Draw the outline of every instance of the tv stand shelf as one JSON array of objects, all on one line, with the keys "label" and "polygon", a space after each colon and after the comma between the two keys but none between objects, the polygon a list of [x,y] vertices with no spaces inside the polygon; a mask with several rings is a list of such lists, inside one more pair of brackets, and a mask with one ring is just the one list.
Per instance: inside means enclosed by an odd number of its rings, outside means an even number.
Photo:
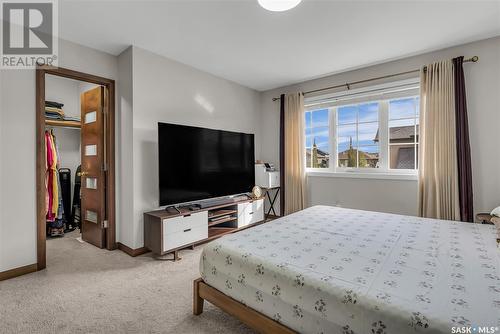
[{"label": "tv stand shelf", "polygon": [[174,260],[179,259],[178,251],[185,248],[191,247],[213,240],[226,234],[236,232],[260,224],[264,222],[264,198],[243,199],[228,203],[215,205],[211,207],[200,208],[196,209],[178,208],[179,211],[156,210],[144,214],[144,245],[155,254],[162,256],[169,253],[174,253]]},{"label": "tv stand shelf", "polygon": [[226,215],[237,214],[237,210],[233,210],[222,209],[218,210],[215,210],[209,211],[209,216],[208,216],[210,219]]},{"label": "tv stand shelf", "polygon": [[225,234],[236,232],[237,228],[229,228],[219,227],[215,227],[210,229],[209,230],[209,234],[208,239],[212,240]]},{"label": "tv stand shelf", "polygon": [[209,229],[211,226],[221,225],[219,224],[227,223],[235,221],[237,221],[238,218],[236,217],[230,217],[226,218],[220,219],[213,221],[209,221],[208,225]]}]

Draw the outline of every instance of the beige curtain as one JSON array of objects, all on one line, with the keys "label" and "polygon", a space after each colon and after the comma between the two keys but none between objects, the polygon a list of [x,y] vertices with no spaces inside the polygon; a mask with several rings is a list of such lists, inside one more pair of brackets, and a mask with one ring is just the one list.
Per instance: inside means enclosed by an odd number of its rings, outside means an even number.
[{"label": "beige curtain", "polygon": [[285,206],[284,211],[285,215],[301,210],[305,208],[305,164],[304,157],[305,153],[304,132],[304,99],[302,93],[293,93],[285,96],[284,128],[284,152],[285,160],[284,164],[285,176]]},{"label": "beige curtain", "polygon": [[419,186],[419,212],[421,216],[425,217],[460,221],[457,154],[454,94],[453,62],[449,60],[431,64],[421,70],[420,96],[421,100],[420,109]]}]

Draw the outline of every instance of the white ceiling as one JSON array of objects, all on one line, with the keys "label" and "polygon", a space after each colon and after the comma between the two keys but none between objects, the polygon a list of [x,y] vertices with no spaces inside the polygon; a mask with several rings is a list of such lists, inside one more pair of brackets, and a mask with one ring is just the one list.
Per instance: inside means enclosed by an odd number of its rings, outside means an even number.
[{"label": "white ceiling", "polygon": [[59,30],[62,38],[117,55],[130,45],[137,46],[260,91],[278,87],[337,72],[486,38],[500,35],[500,1],[355,1],[304,0],[299,6],[287,12],[269,12],[261,8],[256,0],[108,1],[74,1],[66,0],[59,3]]}]

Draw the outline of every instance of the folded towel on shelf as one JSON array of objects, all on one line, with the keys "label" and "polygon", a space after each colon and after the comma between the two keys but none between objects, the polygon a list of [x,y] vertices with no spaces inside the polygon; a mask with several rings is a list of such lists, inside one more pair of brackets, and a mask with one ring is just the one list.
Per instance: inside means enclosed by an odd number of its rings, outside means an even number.
[{"label": "folded towel on shelf", "polygon": [[61,108],[49,107],[45,107],[45,112],[48,113],[46,112],[61,114],[59,115],[64,116],[64,112]]},{"label": "folded towel on shelf", "polygon": [[45,101],[45,115],[46,119],[52,120],[69,121],[79,122],[81,121],[79,117],[65,115],[65,114],[62,108],[64,104],[60,103],[51,101]]},{"label": "folded towel on shelf", "polygon": [[45,113],[45,117],[46,119],[57,120],[62,120],[65,118],[59,114],[51,113]]},{"label": "folded towel on shelf", "polygon": [[64,120],[67,121],[72,121],[79,122],[81,121],[80,118],[77,117],[67,116],[68,115],[64,116]]},{"label": "folded towel on shelf", "polygon": [[45,114],[45,118],[50,120],[69,121],[79,122],[81,121],[80,118],[76,117],[68,116],[63,116],[57,113],[46,112]]},{"label": "folded towel on shelf", "polygon": [[61,108],[65,105],[64,104],[52,101],[45,101],[45,106],[48,107]]}]

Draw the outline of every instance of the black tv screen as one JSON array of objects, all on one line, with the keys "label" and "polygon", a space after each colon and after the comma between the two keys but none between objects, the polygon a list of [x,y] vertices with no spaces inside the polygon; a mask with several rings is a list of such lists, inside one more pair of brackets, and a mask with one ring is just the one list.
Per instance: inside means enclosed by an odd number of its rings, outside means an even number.
[{"label": "black tv screen", "polygon": [[242,133],[163,123],[158,123],[160,206],[171,205],[250,192],[255,184],[254,153],[254,135]]}]

